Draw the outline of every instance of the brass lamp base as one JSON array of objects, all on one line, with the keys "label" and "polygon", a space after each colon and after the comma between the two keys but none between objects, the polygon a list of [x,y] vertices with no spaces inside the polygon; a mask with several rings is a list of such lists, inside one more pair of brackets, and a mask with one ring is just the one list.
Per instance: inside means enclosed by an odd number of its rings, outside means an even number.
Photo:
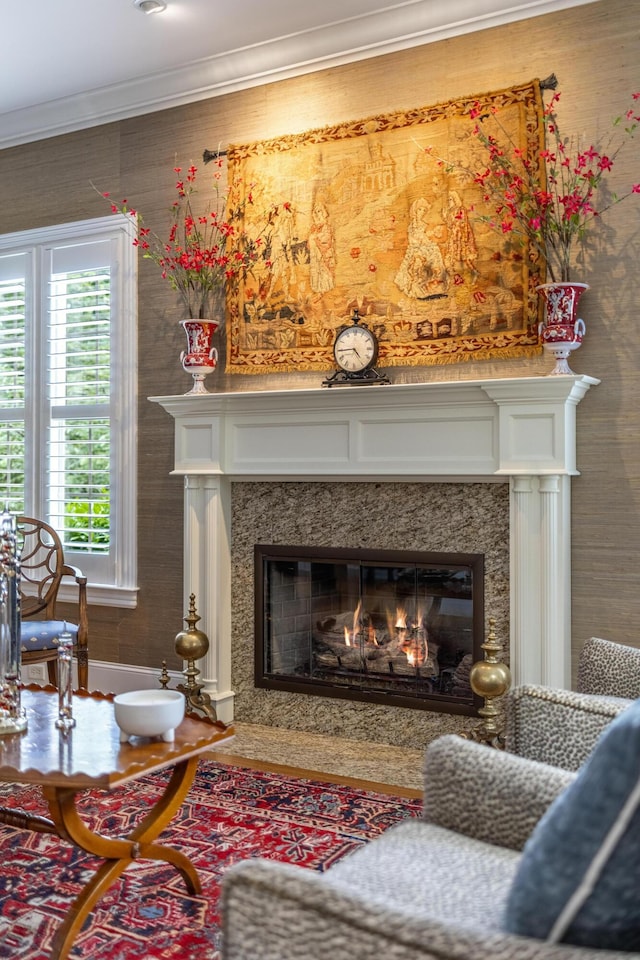
[{"label": "brass lamp base", "polygon": [[[187,668],[183,671],[186,682],[178,684],[176,689],[185,696],[187,713],[189,709],[202,712],[210,721],[217,722],[217,715],[209,694],[203,693],[204,683],[196,681],[201,671],[195,667],[195,661],[205,656],[209,648],[209,639],[204,632],[196,628],[196,624],[202,618],[196,613],[195,600],[195,595],[191,593],[188,615],[184,618],[188,626],[187,630],[180,631],[175,637],[175,649],[178,656],[187,661]],[[166,666],[166,661],[162,661],[160,684],[163,689],[167,689],[170,679]]]}]

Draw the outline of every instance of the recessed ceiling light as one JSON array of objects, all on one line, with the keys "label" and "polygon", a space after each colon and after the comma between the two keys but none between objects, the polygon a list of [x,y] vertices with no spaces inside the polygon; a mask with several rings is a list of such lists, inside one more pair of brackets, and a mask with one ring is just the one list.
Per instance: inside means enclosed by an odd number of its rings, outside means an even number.
[{"label": "recessed ceiling light", "polygon": [[133,0],[134,6],[146,14],[150,14],[162,12],[166,9],[166,4],[165,0]]}]

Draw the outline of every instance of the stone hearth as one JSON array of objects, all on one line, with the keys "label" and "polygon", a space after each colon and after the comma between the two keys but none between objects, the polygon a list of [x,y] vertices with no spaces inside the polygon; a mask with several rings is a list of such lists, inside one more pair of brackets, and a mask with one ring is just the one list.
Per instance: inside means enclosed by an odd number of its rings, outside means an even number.
[{"label": "stone hearth", "polygon": [[[417,499],[429,503],[429,491],[447,502],[442,486],[459,496],[465,485],[508,484],[509,542],[509,615],[498,612],[499,623],[509,623],[509,655],[514,682],[537,682],[568,687],[570,680],[570,480],[575,474],[575,407],[597,379],[575,375],[352,388],[246,392],[151,398],[175,418],[175,471],[185,477],[185,536],[184,593],[196,593],[202,628],[210,636],[210,652],[200,666],[205,687],[225,723],[233,720],[235,692],[232,688],[232,635],[237,632],[237,608],[232,618],[232,550],[232,489],[248,483],[291,491],[315,486],[337,488],[353,484],[364,489],[379,485],[410,484],[427,492]],[[486,599],[486,616],[493,616],[491,595]],[[428,530],[418,534],[424,547]],[[233,541],[240,536],[236,518]],[[318,534],[323,541],[330,529]]]}]

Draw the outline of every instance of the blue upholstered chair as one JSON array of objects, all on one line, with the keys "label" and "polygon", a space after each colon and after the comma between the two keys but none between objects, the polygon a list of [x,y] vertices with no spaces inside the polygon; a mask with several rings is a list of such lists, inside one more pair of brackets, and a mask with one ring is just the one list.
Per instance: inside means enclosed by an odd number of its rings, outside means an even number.
[{"label": "blue upholstered chair", "polygon": [[[88,620],[86,590],[87,579],[79,569],[66,563],[60,538],[53,528],[41,520],[22,516],[17,519],[18,544],[21,557],[21,643],[23,664],[47,662],[50,683],[57,684],[57,649],[59,634],[66,628],[74,640],[74,652],[78,665],[78,687],[87,689],[88,683]],[[56,614],[58,592],[64,576],[73,578],[78,589],[77,616],[75,622],[58,618]]]}]

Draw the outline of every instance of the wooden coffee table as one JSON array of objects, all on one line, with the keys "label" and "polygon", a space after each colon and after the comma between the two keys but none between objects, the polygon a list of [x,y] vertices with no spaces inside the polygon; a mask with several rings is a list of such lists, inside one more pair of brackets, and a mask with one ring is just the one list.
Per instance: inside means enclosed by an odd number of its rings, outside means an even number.
[{"label": "wooden coffee table", "polygon": [[[28,728],[24,733],[1,737],[0,781],[40,785],[52,819],[0,806],[0,823],[56,835],[104,861],[81,891],[55,935],[51,957],[61,960],[66,957],[88,914],[114,881],[137,859],[165,860],[180,872],[190,895],[201,893],[201,886],[193,863],[181,852],[154,842],[179,809],[193,782],[200,754],[216,743],[233,735],[233,727],[188,715],[176,730],[174,743],[165,743],[161,738],[141,739],[121,744],[115,719],[112,695],[81,692],[73,695],[73,713],[77,725],[66,735],[54,727],[59,708],[56,688],[31,686],[22,689],[22,703],[27,712]],[[163,793],[126,838],[109,838],[94,832],[83,822],[76,807],[76,795],[92,789],[114,790],[117,786],[166,767],[174,768]]]}]

